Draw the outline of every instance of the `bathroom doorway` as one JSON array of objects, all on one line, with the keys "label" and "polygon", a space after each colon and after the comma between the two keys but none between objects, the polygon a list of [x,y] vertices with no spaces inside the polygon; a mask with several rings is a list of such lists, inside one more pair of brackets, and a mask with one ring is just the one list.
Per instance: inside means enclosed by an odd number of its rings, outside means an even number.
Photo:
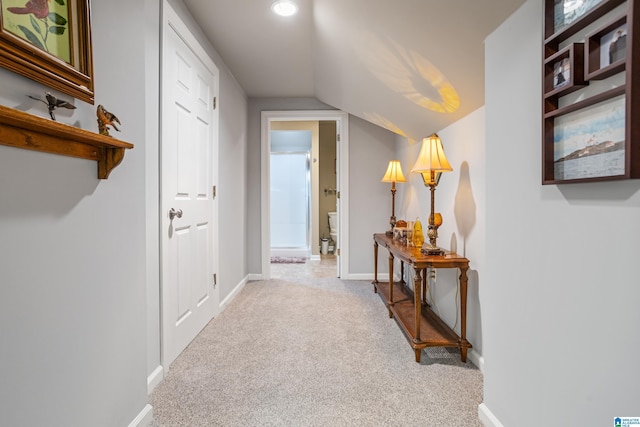
[{"label": "bathroom doorway", "polygon": [[271,258],[311,258],[311,206],[311,168],[312,130],[271,130],[270,163],[270,198]]},{"label": "bathroom doorway", "polygon": [[[321,262],[321,257],[335,259],[335,277],[344,277],[348,263],[348,242],[347,235],[348,225],[340,220],[348,215],[347,193],[339,189],[347,187],[348,171],[345,162],[348,156],[348,116],[344,113],[333,111],[264,111],[262,118],[262,278],[267,279],[271,277],[271,260],[273,255],[296,256],[300,254],[301,235],[300,230],[304,228],[299,209],[285,206],[280,199],[282,190],[275,189],[273,185],[285,175],[289,175],[289,182],[285,182],[285,186],[300,188],[303,182],[308,179],[311,185],[304,184],[309,199],[306,223],[308,248],[307,265]],[[298,184],[292,184],[292,178],[288,170],[283,175],[284,164],[283,157],[293,161],[293,155],[308,155],[308,171]],[[312,131],[312,142],[310,150],[295,145],[291,146],[278,142],[285,134],[291,137],[302,131]],[[325,133],[322,144],[327,144],[325,135],[330,134],[331,150],[321,150],[320,134]],[[283,242],[282,238],[294,236],[289,235],[295,228],[298,241]],[[303,169],[293,166],[285,166],[294,170]],[[295,213],[296,222],[290,222]],[[327,254],[323,254],[323,246]]]}]

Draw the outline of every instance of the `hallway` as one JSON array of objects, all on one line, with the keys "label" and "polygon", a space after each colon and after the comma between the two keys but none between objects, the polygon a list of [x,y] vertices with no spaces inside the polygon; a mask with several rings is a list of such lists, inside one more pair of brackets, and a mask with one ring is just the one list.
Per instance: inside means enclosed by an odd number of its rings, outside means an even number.
[{"label": "hallway", "polygon": [[333,278],[337,277],[337,256],[330,254],[325,255],[320,255],[321,260],[308,260],[304,263],[294,263],[290,264],[282,263],[271,263],[271,279],[289,279],[312,278],[322,279],[323,278]]}]

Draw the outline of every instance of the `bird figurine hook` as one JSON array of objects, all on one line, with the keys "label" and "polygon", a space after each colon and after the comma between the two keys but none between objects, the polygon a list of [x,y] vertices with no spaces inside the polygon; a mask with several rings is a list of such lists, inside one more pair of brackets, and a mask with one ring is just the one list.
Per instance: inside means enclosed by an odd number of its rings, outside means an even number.
[{"label": "bird figurine hook", "polygon": [[67,101],[58,98],[53,95],[49,92],[45,92],[46,101],[32,96],[28,95],[29,98],[43,102],[48,107],[48,111],[52,120],[57,121],[54,114],[54,110],[58,108],[76,109],[76,107]]},{"label": "bird figurine hook", "polygon": [[100,135],[110,136],[108,126],[111,126],[114,130],[119,131],[115,124],[116,123],[121,124],[118,118],[112,113],[106,110],[102,105],[98,105],[97,110],[97,121]]}]

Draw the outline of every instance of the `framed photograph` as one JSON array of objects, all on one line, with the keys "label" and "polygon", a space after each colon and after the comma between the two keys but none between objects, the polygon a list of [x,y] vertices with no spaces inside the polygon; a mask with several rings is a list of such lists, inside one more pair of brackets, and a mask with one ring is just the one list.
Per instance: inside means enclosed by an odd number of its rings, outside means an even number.
[{"label": "framed photograph", "polygon": [[626,172],[625,165],[625,152],[626,118],[625,95],[621,95],[584,108],[556,117],[553,124],[553,150],[554,180],[560,181],[619,176],[624,176]]},{"label": "framed photograph", "polygon": [[587,74],[586,78],[589,80],[602,80],[625,70],[626,66],[627,52],[627,23],[626,16],[624,16],[594,31],[586,36],[587,62]]},{"label": "framed photograph", "polygon": [[544,27],[544,31],[545,43],[553,47],[557,50],[560,42],[566,40],[617,7],[629,0],[544,0],[545,4]]},{"label": "framed photograph", "polygon": [[553,85],[554,88],[558,88],[566,85],[570,80],[571,76],[571,72],[570,59],[567,57],[559,61],[554,64]]},{"label": "framed photograph", "polygon": [[554,0],[554,32],[557,32],[572,24],[583,16],[584,16],[599,4],[603,2],[603,0]]},{"label": "framed photograph", "polygon": [[604,67],[626,59],[627,43],[627,26],[624,24],[604,36],[601,41],[601,46],[605,47],[601,51],[601,66]]},{"label": "framed photograph", "polygon": [[572,43],[564,49],[548,58],[545,62],[544,72],[545,76],[544,89],[546,97],[554,95],[562,96],[582,88],[589,84],[584,79],[584,43]]},{"label": "framed photograph", "polygon": [[89,0],[0,0],[0,66],[86,102],[93,104],[94,100]]}]

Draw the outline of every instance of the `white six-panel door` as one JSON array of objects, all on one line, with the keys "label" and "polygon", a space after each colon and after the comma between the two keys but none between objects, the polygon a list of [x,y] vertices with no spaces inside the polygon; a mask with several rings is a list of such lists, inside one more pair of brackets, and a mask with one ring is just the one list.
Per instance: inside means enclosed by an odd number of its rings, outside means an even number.
[{"label": "white six-panel door", "polygon": [[162,347],[163,364],[166,370],[171,363],[216,314],[219,308],[219,296],[215,285],[217,262],[217,213],[213,189],[217,168],[217,116],[214,103],[217,96],[218,70],[208,57],[203,58],[198,44],[169,6],[165,3],[165,22],[163,39],[162,70],[161,206],[162,218]]}]

